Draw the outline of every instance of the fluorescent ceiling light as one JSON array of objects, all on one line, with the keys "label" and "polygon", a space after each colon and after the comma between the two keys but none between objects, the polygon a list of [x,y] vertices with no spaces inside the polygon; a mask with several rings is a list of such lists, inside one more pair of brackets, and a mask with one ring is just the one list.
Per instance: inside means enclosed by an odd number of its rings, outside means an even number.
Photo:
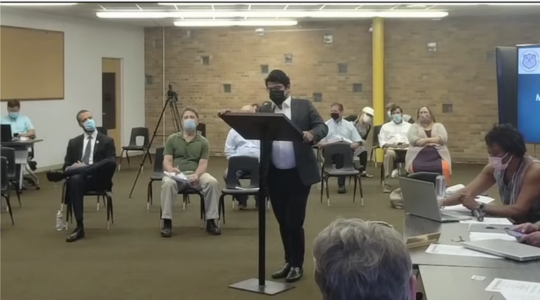
[{"label": "fluorescent ceiling light", "polygon": [[154,18],[152,19],[169,18],[201,19],[208,18],[273,18],[277,17],[284,18],[372,18],[376,17],[389,18],[440,18],[448,16],[448,12],[436,11],[398,11],[400,10],[378,12],[374,11],[341,11],[333,10],[329,11],[319,10],[315,11],[285,10],[256,10],[234,11],[215,11],[210,10],[206,11],[187,11],[155,12],[134,11],[126,12],[114,12],[108,11],[96,13],[97,17],[102,18],[120,18],[143,19]]},{"label": "fluorescent ceiling light", "polygon": [[28,3],[29,2],[23,3],[25,2],[17,3],[13,2],[11,3],[0,3],[0,6],[70,6],[78,4],[76,3],[67,3],[63,2],[49,3],[44,2]]},{"label": "fluorescent ceiling light", "polygon": [[226,2],[216,3],[194,3],[196,2],[188,3],[158,3],[158,5],[169,6],[224,6],[241,5],[250,6],[248,5],[257,6],[285,6],[290,5],[313,6],[321,6],[325,3],[305,3],[301,2],[297,3],[272,3],[266,2],[244,3],[230,3]]},{"label": "fluorescent ceiling light", "polygon": [[536,6],[540,5],[540,3],[486,3],[486,5],[501,6]]},{"label": "fluorescent ceiling light", "polygon": [[180,27],[219,27],[242,26],[252,27],[263,26],[293,26],[297,25],[298,21],[274,20],[276,21],[266,20],[257,20],[259,21],[251,20],[197,20],[186,20],[174,22],[174,25]]}]

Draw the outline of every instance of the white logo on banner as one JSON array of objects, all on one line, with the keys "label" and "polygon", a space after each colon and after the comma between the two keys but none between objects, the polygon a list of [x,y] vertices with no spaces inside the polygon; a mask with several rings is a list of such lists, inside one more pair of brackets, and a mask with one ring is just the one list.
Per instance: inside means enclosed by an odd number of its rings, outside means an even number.
[{"label": "white logo on banner", "polygon": [[518,64],[519,74],[540,74],[540,46],[537,48],[523,48],[519,49],[519,59]]},{"label": "white logo on banner", "polygon": [[536,101],[540,102],[540,94],[537,94],[536,97]]}]

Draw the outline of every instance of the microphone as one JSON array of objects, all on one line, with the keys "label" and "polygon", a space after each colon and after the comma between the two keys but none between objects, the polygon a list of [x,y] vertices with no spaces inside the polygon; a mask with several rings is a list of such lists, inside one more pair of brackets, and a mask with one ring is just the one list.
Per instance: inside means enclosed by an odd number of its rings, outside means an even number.
[{"label": "microphone", "polygon": [[483,222],[484,221],[484,217],[480,211],[479,209],[473,209],[472,211],[472,215],[477,218],[477,219],[479,222]]}]

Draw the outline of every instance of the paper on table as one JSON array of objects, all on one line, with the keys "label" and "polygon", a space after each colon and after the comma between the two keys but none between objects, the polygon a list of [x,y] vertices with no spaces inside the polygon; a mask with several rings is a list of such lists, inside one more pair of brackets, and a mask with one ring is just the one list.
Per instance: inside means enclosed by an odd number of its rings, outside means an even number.
[{"label": "paper on table", "polygon": [[490,197],[484,196],[478,196],[474,199],[478,202],[485,203],[483,204],[488,204],[494,201],[495,199]]},{"label": "paper on table", "polygon": [[507,292],[501,292],[501,293],[506,300],[540,300],[540,296],[534,295],[529,295],[519,294]]},{"label": "paper on table", "polygon": [[431,244],[426,251],[426,253],[435,254],[450,255],[459,256],[480,257],[485,258],[502,259],[499,257],[467,249],[461,246],[435,244]]},{"label": "paper on table", "polygon": [[[463,212],[469,212],[471,211],[462,205],[455,205],[453,206],[448,206],[441,208],[444,210],[454,211]],[[488,204],[495,200],[495,199],[489,197],[483,196],[478,196],[474,199],[478,202],[485,203],[483,204]]]},{"label": "paper on table", "polygon": [[166,175],[168,177],[177,181],[188,181],[188,180],[185,174],[181,173],[177,174],[170,172],[164,171],[164,175]]},{"label": "paper on table", "polygon": [[504,233],[495,233],[475,232],[470,232],[470,236],[469,236],[471,241],[492,240],[496,239],[500,240],[504,240],[517,242],[516,238]]},{"label": "paper on table", "polygon": [[499,225],[512,225],[512,224],[508,219],[504,218],[484,218],[484,221],[482,222],[473,219],[460,221],[460,223],[471,224],[480,224]]},{"label": "paper on table", "polygon": [[[527,296],[529,295],[533,296],[540,297],[540,282],[533,282],[513,280],[504,279],[496,278],[486,287],[486,291],[505,293],[509,295],[520,295]],[[525,298],[517,298],[520,299],[527,299]]]}]

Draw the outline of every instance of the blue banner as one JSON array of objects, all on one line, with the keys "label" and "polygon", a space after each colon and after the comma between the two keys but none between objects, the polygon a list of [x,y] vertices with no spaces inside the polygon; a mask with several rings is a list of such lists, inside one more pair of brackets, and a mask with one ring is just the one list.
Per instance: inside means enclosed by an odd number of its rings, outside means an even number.
[{"label": "blue banner", "polygon": [[518,83],[517,87],[518,93],[518,130],[523,136],[526,143],[540,144],[540,45],[529,45],[525,46],[518,46]]}]

